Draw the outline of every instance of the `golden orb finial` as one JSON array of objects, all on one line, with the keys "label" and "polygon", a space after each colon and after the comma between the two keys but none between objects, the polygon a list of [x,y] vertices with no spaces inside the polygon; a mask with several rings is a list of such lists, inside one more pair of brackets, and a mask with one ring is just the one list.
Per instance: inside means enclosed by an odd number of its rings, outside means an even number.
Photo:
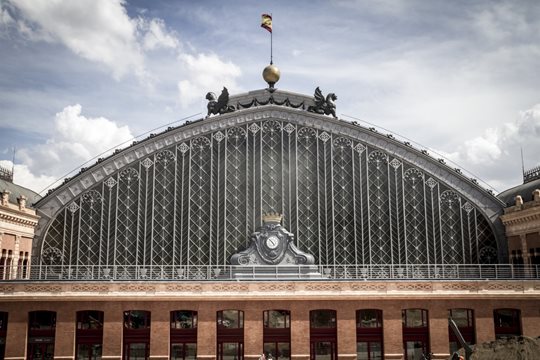
[{"label": "golden orb finial", "polygon": [[275,65],[271,64],[264,68],[262,75],[263,75],[263,79],[269,84],[269,89],[271,92],[274,91],[274,84],[278,82],[280,78],[280,71]]}]

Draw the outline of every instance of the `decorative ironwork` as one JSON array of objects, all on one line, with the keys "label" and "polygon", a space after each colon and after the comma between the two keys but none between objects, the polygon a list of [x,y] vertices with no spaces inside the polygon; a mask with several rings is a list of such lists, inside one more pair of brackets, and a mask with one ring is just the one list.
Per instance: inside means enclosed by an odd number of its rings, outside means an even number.
[{"label": "decorative ironwork", "polygon": [[[496,262],[498,251],[491,223],[475,202],[458,193],[435,174],[427,173],[403,158],[361,140],[318,128],[271,118],[265,121],[255,119],[236,126],[211,130],[189,138],[181,137],[132,160],[121,170],[109,173],[57,210],[40,241],[41,248],[36,251],[36,266],[47,263],[42,255],[45,249],[54,248],[62,253],[60,267],[97,266],[112,269],[108,276],[126,266],[144,267],[148,278],[159,277],[150,270],[170,266],[174,271],[163,276],[174,279],[181,268],[199,273],[198,266],[214,265],[219,267],[229,264],[230,257],[248,247],[251,233],[260,225],[263,213],[278,212],[285,215],[283,226],[294,235],[294,246],[315,256],[315,264],[322,266],[357,266],[358,275],[363,266],[380,266],[381,277],[385,271],[392,276],[387,264],[418,265],[474,264]],[[194,276],[184,273],[188,279]]]},{"label": "decorative ironwork", "polygon": [[309,106],[307,110],[309,112],[313,112],[318,114],[331,115],[335,118],[337,118],[336,113],[336,106],[334,102],[337,100],[337,96],[333,93],[329,93],[325,98],[322,93],[319,87],[317,87],[314,94],[314,98],[315,106]]}]

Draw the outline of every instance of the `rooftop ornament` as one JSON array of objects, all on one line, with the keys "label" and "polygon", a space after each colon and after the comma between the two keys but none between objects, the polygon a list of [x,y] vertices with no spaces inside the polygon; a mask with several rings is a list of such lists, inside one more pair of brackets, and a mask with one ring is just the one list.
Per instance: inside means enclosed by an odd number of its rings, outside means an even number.
[{"label": "rooftop ornament", "polygon": [[337,119],[336,112],[336,106],[334,102],[337,100],[337,96],[333,93],[329,93],[325,98],[322,93],[322,92],[318,86],[315,90],[314,99],[315,105],[308,107],[307,111],[319,114],[330,115]]},{"label": "rooftop ornament", "polygon": [[211,115],[223,114],[235,111],[235,108],[232,106],[228,106],[229,94],[227,88],[224,86],[222,92],[218,98],[216,97],[215,93],[209,91],[206,95],[206,99],[209,101],[207,105],[208,112],[207,117]]}]

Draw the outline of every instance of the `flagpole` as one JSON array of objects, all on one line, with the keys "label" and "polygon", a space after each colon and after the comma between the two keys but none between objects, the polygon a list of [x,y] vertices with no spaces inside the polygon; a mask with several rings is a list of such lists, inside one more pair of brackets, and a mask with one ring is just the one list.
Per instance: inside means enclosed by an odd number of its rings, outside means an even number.
[{"label": "flagpole", "polygon": [[[272,28],[270,32],[271,34],[271,58],[270,65],[274,64],[273,63],[273,25],[272,27]],[[270,15],[272,19],[272,24],[273,24],[273,20],[272,13]]]}]

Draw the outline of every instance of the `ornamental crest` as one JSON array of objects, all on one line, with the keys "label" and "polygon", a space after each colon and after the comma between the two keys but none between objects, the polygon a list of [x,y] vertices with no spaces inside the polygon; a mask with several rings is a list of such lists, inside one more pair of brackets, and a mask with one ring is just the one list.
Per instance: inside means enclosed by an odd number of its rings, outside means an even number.
[{"label": "ornamental crest", "polygon": [[281,226],[281,215],[273,213],[263,216],[264,224],[251,234],[250,239],[250,246],[245,250],[233,255],[230,260],[231,265],[309,265],[314,264],[314,256],[303,252],[296,247],[294,243],[294,235]]}]

